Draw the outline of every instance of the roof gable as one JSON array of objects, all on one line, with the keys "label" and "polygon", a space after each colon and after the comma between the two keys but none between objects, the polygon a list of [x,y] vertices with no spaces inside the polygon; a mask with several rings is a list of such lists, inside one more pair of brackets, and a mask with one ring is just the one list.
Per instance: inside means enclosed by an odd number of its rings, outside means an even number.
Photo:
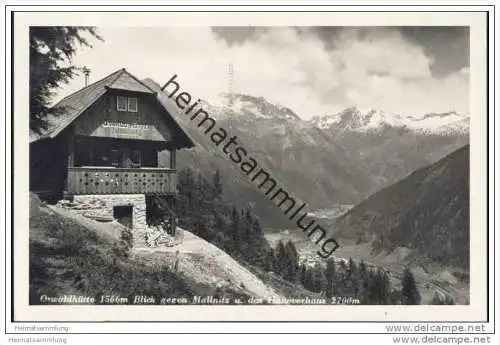
[{"label": "roof gable", "polygon": [[125,70],[107,87],[112,89],[129,91],[145,93],[152,94],[156,93],[132,75]]}]

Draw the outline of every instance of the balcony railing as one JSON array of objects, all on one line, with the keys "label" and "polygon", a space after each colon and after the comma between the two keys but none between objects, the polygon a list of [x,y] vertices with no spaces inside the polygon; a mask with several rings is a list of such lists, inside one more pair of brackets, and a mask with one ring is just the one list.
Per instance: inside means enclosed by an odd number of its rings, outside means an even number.
[{"label": "balcony railing", "polygon": [[70,167],[68,170],[68,177],[67,192],[72,195],[87,194],[176,194],[176,189],[177,179],[176,170],[172,169],[158,168],[125,168],[103,167]]}]

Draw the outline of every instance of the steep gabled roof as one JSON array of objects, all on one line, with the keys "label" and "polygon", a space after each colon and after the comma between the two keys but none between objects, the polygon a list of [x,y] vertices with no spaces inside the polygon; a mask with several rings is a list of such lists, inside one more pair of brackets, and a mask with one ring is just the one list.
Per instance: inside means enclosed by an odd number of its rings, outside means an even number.
[{"label": "steep gabled roof", "polygon": [[[155,95],[157,93],[123,68],[106,77],[87,86],[64,98],[53,106],[54,112],[46,117],[46,128],[40,133],[36,133],[30,130],[30,143],[43,139],[50,138],[54,138],[74,121],[86,110],[106,93],[108,89],[123,90]],[[176,123],[180,130],[184,135],[189,146],[195,146],[192,141],[182,128]],[[165,110],[170,113],[170,109]]]},{"label": "steep gabled roof", "polygon": [[121,72],[116,79],[115,78],[109,86],[108,84],[108,88],[122,90],[138,92],[152,94],[156,93],[141,81],[131,74],[124,69],[122,69]]}]

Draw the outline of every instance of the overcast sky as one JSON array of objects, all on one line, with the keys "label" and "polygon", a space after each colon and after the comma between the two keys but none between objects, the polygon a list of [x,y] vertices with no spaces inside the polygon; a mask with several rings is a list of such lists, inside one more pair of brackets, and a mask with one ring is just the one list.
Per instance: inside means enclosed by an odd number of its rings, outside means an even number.
[{"label": "overcast sky", "polygon": [[[269,101],[289,107],[305,119],[318,115],[337,112],[352,105],[364,109],[374,109],[416,116],[431,112],[457,111],[465,114],[469,112],[469,30],[463,27],[366,27],[362,28],[350,27],[201,27],[193,28],[179,27],[121,28],[103,27],[98,30],[105,42],[94,41],[94,47],[82,49],[74,59],[74,64],[92,69],[90,81],[95,81],[123,67],[141,79],[150,77],[162,85],[175,73],[182,88],[194,97],[204,98],[211,103],[220,104],[220,94],[228,91],[228,64],[234,64],[233,88],[234,92],[266,97]],[[63,96],[83,86],[83,77],[78,77],[58,94]]]}]

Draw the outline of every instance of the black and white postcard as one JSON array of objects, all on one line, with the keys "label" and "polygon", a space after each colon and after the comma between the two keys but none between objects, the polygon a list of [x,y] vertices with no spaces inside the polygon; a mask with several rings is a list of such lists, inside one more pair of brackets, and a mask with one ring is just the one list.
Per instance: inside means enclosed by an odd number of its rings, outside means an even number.
[{"label": "black and white postcard", "polygon": [[13,227],[13,316],[20,321],[476,321],[488,317],[488,148],[487,16],[479,12],[321,12],[254,13],[94,12],[30,13],[13,15]]}]

